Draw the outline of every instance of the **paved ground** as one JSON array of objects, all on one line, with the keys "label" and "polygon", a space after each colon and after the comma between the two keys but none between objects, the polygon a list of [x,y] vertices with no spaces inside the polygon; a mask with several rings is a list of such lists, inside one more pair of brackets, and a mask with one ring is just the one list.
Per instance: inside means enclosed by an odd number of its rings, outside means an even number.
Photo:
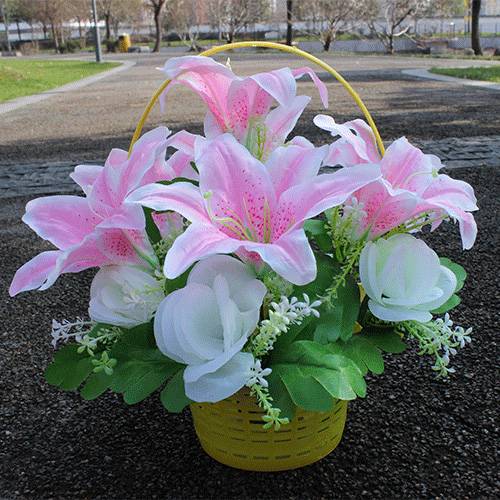
[{"label": "paved ground", "polygon": [[[154,68],[161,65],[166,55],[139,54],[133,57],[136,65],[79,89],[61,93],[0,116],[0,351],[0,500],[68,500],[233,499],[244,500],[320,499],[439,500],[496,500],[500,499],[499,342],[500,278],[498,272],[500,193],[500,118],[497,91],[404,75],[402,70],[439,64],[458,66],[464,61],[377,57],[328,56],[328,60],[349,79],[372,113],[385,141],[404,135],[427,151],[440,155],[449,168],[450,175],[473,184],[478,198],[478,239],[472,250],[463,253],[456,225],[447,224],[431,235],[424,235],[437,252],[464,266],[469,274],[453,319],[458,324],[474,327],[473,342],[452,361],[458,372],[446,381],[434,378],[429,357],[417,357],[415,344],[402,355],[386,357],[386,373],[370,378],[367,398],[349,403],[347,425],[340,446],[324,460],[300,470],[264,475],[233,470],[214,462],[200,450],[188,412],[168,414],[156,394],[135,406],[127,406],[119,396],[108,392],[96,401],[83,401],[77,392],[62,392],[48,385],[42,373],[54,354],[49,333],[52,317],[60,320],[86,314],[92,271],[62,277],[46,293],[30,292],[11,298],[5,293],[15,270],[34,255],[50,247],[20,221],[26,201],[39,195],[73,191],[67,175],[77,163],[102,162],[111,147],[127,147],[142,110],[163,78]],[[165,116],[156,108],[148,121],[148,128],[163,124],[200,133],[204,108],[191,94],[178,88],[168,99]],[[234,69],[246,73],[301,63],[273,53],[231,57]],[[359,117],[359,112],[339,85],[329,81],[331,112],[338,122]],[[313,115],[323,111],[310,84],[300,83],[301,91],[315,96],[297,131],[320,143],[329,139],[311,125]]]},{"label": "paved ground", "polygon": [[[104,78],[100,75],[83,88],[75,83],[62,90],[58,89],[39,95],[0,105],[0,197],[46,194],[58,190],[66,192],[75,189],[68,175],[77,163],[86,162],[101,164],[112,147],[127,148],[136,125],[150,97],[163,82],[162,73],[155,68],[161,67],[168,54],[113,54],[112,59],[125,61],[128,65],[121,71],[112,71]],[[468,88],[454,82],[427,80],[402,73],[415,67],[421,71],[433,66],[450,67],[464,65],[464,61],[404,57],[327,55],[324,59],[347,78],[365,101],[386,141],[405,135],[426,152],[437,154],[449,168],[486,164],[493,166],[500,165],[500,122],[497,111],[491,105],[500,95],[497,90],[485,88]],[[164,124],[175,130],[185,126],[196,132],[200,132],[205,109],[203,103],[184,88],[177,88],[168,99],[165,115],[156,105],[148,119],[146,128]],[[306,61],[288,54],[267,53],[255,56],[231,53],[232,68],[239,74],[244,75],[284,66],[302,67]],[[360,117],[360,112],[345,90],[327,75],[332,115],[339,121]],[[310,121],[315,113],[324,112],[311,83],[300,83],[304,92],[314,97],[304,117],[306,125],[299,131],[305,135],[318,135]],[[430,121],[423,127],[421,114],[427,112]],[[473,65],[495,64],[488,61],[466,61]],[[224,61],[227,56],[221,53],[217,58]],[[328,140],[323,134],[318,140]]]}]

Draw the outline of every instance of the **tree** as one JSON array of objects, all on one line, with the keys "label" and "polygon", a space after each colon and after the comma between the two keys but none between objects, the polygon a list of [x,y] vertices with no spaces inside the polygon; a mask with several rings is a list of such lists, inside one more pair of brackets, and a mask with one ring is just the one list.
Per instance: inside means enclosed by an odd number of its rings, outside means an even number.
[{"label": "tree", "polygon": [[98,0],[98,8],[100,16],[104,18],[106,29],[105,39],[111,39],[111,30],[113,30],[115,37],[118,37],[119,25],[138,16],[142,9],[142,5],[141,0]]},{"label": "tree", "polygon": [[302,10],[309,12],[309,21],[312,21],[312,25],[307,31],[307,33],[316,37],[323,43],[323,50],[328,51],[332,42],[335,40],[337,32],[348,21],[354,19],[355,5],[355,0],[337,0],[333,2],[328,0],[308,0],[303,3]]},{"label": "tree", "polygon": [[5,26],[6,39],[7,45],[7,50],[9,53],[12,52],[12,49],[10,41],[10,37],[9,26],[13,15],[14,3],[10,0],[0,0],[0,17]]},{"label": "tree", "polygon": [[228,43],[232,43],[236,35],[245,27],[250,23],[263,20],[267,13],[267,8],[263,0],[208,0],[205,4],[205,14],[208,21],[212,27],[218,30],[219,35],[219,39],[224,38]]},{"label": "tree", "polygon": [[199,29],[203,16],[203,4],[202,0],[170,0],[167,11],[167,24],[168,28],[175,32],[184,43],[189,46],[191,50],[198,50],[197,42],[199,37]]},{"label": "tree", "polygon": [[472,0],[472,9],[471,16],[472,14],[471,25],[471,46],[473,51],[475,55],[483,55],[480,38],[479,21],[481,5],[481,0]]},{"label": "tree", "polygon": [[291,0],[286,0],[287,18],[287,29],[286,44],[290,46],[292,46],[292,41],[293,35],[292,31],[293,29],[293,20],[292,16],[293,6],[293,1]]},{"label": "tree", "polygon": [[150,6],[153,10],[154,19],[155,25],[155,32],[156,36],[155,43],[153,50],[153,52],[159,52],[161,44],[162,37],[161,22],[161,17],[162,11],[167,1],[168,0],[149,0]]},{"label": "tree", "polygon": [[359,15],[386,48],[387,52],[392,54],[394,51],[394,39],[404,34],[409,30],[409,26],[404,26],[404,21],[411,16],[416,15],[422,4],[427,3],[425,0],[362,0],[361,2],[357,2]]},{"label": "tree", "polygon": [[60,46],[60,42],[63,41],[62,22],[68,14],[67,6],[68,7],[66,0],[38,0],[37,4],[37,13],[36,15],[37,19],[45,25],[50,25],[54,42],[56,52],[59,52]]}]

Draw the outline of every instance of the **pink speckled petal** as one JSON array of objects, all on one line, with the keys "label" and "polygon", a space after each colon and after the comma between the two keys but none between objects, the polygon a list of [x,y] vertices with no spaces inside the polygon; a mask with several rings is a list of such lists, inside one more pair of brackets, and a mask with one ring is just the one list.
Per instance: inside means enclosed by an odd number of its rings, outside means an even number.
[{"label": "pink speckled petal", "polygon": [[18,269],[9,288],[9,294],[13,296],[21,292],[38,288],[43,285],[47,278],[55,267],[57,259],[62,253],[62,251],[48,251],[40,254],[35,257]]},{"label": "pink speckled petal", "polygon": [[86,236],[94,231],[94,227],[102,221],[91,209],[86,198],[66,195],[59,195],[36,199],[29,202],[22,220],[42,238],[51,242],[60,249],[65,250],[81,243]]},{"label": "pink speckled petal", "polygon": [[186,231],[175,240],[173,245],[165,257],[164,274],[168,279],[174,279],[188,269],[192,264],[201,259],[216,254],[227,254],[232,253],[238,249],[244,242],[234,238],[230,238],[211,224],[192,223]]}]

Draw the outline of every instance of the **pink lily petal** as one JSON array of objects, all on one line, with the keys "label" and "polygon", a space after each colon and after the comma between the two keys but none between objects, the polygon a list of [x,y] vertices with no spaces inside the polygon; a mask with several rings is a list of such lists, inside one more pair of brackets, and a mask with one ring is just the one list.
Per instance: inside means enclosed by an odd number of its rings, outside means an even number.
[{"label": "pink lily petal", "polygon": [[265,120],[265,124],[268,130],[272,131],[274,142],[281,146],[295,126],[304,109],[311,100],[308,96],[297,96],[289,107],[278,106],[268,114]]},{"label": "pink lily petal", "polygon": [[317,271],[315,258],[304,230],[297,230],[283,235],[271,245],[264,245],[250,242],[246,242],[243,246],[246,250],[257,252],[265,262],[278,274],[287,280],[297,285],[304,285],[312,281],[316,276]]},{"label": "pink lily petal", "polygon": [[[202,193],[212,192],[212,197],[208,200],[215,219],[236,218],[242,227],[252,232],[258,241],[263,241],[266,230],[270,225],[270,214],[274,211],[276,204],[276,195],[267,171],[262,163],[250,155],[247,149],[236,141],[234,137],[228,134],[224,134],[215,141],[207,141],[198,145],[195,160],[200,172],[200,189]],[[223,225],[223,231],[232,231]],[[235,229],[240,235],[242,230]],[[231,197],[226,196],[231,192]]]},{"label": "pink lily petal", "polygon": [[[187,56],[180,58],[170,58],[165,64],[163,70],[166,77],[174,81],[164,90],[166,91],[173,85],[179,83],[183,83],[187,85],[200,95],[221,125],[226,128],[223,113],[225,109],[225,100],[230,83],[236,78],[233,72],[223,65],[209,58],[194,56]],[[164,112],[164,92],[160,99],[160,103]]]},{"label": "pink lily petal", "polygon": [[440,174],[437,178],[433,179],[431,183],[420,196],[430,203],[440,202],[440,200],[444,200],[455,205],[465,211],[474,211],[478,209],[476,204],[477,200],[472,187],[466,182],[452,178],[446,175]]},{"label": "pink lily petal", "polygon": [[295,186],[283,193],[279,200],[277,211],[279,215],[274,219],[273,234],[282,235],[287,229],[300,226],[303,221],[317,215],[327,209],[342,203],[356,190],[380,178],[379,166],[366,164],[353,167],[340,169],[332,174],[324,174],[308,180],[300,185]]},{"label": "pink lily petal", "polygon": [[320,80],[314,71],[306,67],[301,69],[296,70],[292,70],[292,73],[296,79],[299,78],[305,74],[309,75],[316,85],[318,89],[320,97],[325,108],[328,108],[328,93],[327,88],[324,83]]},{"label": "pink lily petal", "polygon": [[91,209],[86,198],[66,195],[59,195],[31,200],[26,207],[26,214],[21,219],[42,238],[51,242],[60,249],[65,250],[80,243],[87,234],[93,232],[94,227],[103,221]]},{"label": "pink lily petal", "polygon": [[199,188],[189,183],[176,183],[167,186],[158,184],[148,185],[138,189],[129,196],[125,201],[129,203],[138,203],[157,211],[174,210],[189,220],[193,222],[211,223],[211,220],[207,212],[204,199],[200,192]]},{"label": "pink lily petal", "polygon": [[32,259],[17,270],[9,289],[10,296],[13,296],[21,292],[39,288],[46,280],[55,266],[58,256],[63,252],[59,251],[47,251],[41,253]]},{"label": "pink lily petal", "polygon": [[296,185],[301,184],[307,180],[316,177],[324,159],[328,147],[305,149],[299,146],[291,145],[284,148],[279,148],[272,152],[265,164],[270,176],[277,196],[279,197],[285,191]]},{"label": "pink lily petal", "polygon": [[75,168],[74,172],[69,175],[82,189],[87,196],[89,193],[90,189],[96,180],[103,170],[103,166],[85,165],[80,165]]},{"label": "pink lily petal", "polygon": [[165,156],[167,146],[166,139],[170,132],[166,127],[159,127],[145,134],[134,145],[129,158],[128,153],[117,149],[112,150],[107,160],[102,174],[97,178],[90,195],[91,204],[96,208],[101,205],[118,209],[126,196],[134,189],[139,186],[146,173],[155,166],[156,160]]},{"label": "pink lily petal", "polygon": [[440,161],[436,156],[430,155],[426,155],[420,150],[409,143],[406,138],[402,137],[394,142],[388,147],[384,156],[380,162],[383,178],[387,180],[394,188],[400,188],[408,190],[418,194],[422,192],[432,183],[433,179],[432,172],[437,170],[442,166]]},{"label": "pink lily petal", "polygon": [[171,146],[187,154],[194,155],[194,144],[196,140],[199,136],[190,133],[184,130],[182,130],[175,134],[170,137],[167,141],[167,146],[170,147]]},{"label": "pink lily petal", "polygon": [[326,164],[334,166],[338,164],[348,167],[362,163],[378,163],[380,159],[374,134],[369,126],[362,120],[356,120],[348,122],[342,125],[336,123],[332,117],[324,115],[317,115],[313,120],[316,126],[324,130],[330,131],[333,137],[340,136],[341,138],[332,144],[330,154],[325,160]]},{"label": "pink lily petal", "polygon": [[195,262],[201,259],[217,254],[228,254],[234,252],[245,242],[237,239],[231,238],[219,230],[211,224],[195,223],[188,227],[186,231],[175,240],[165,259],[163,274],[169,279],[174,279],[185,271]]},{"label": "pink lily petal", "polygon": [[[106,257],[112,263],[120,265],[130,265],[143,268],[154,267],[154,253],[149,239],[144,231],[124,230],[117,228],[104,229],[96,228],[95,235],[95,241],[96,247],[102,255]],[[150,266],[145,264],[150,259]]]},{"label": "pink lily petal", "polygon": [[136,230],[144,230],[146,224],[144,212],[141,207],[133,204],[126,204],[124,203],[119,211],[109,217],[100,223],[97,227],[101,229],[115,229],[113,228]]},{"label": "pink lily petal", "polygon": [[296,94],[297,87],[295,78],[292,72],[289,68],[281,68],[281,69],[265,73],[257,74],[247,78],[254,82],[281,105],[286,107],[290,105]]},{"label": "pink lily petal", "polygon": [[44,290],[51,286],[62,273],[75,273],[93,267],[107,265],[112,263],[107,257],[103,255],[97,246],[94,234],[88,236],[79,244],[65,251],[59,253],[55,265],[47,276],[45,283],[39,289]]}]

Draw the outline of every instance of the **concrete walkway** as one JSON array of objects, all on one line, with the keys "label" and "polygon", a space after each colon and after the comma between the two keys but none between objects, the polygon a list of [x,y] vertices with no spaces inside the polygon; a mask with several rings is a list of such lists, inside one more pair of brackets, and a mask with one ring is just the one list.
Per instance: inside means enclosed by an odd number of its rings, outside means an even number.
[{"label": "concrete walkway", "polygon": [[[174,52],[155,54],[112,54],[108,59],[124,62],[122,66],[51,91],[0,104],[0,145],[41,141],[47,143],[49,139],[72,140],[75,136],[80,140],[83,129],[85,138],[99,137],[107,133],[111,135],[129,137],[150,95],[156,90],[163,80],[163,74],[155,69],[161,67],[167,57],[180,54]],[[42,153],[35,158],[18,160],[16,155],[10,160],[4,154],[0,161],[0,198],[78,192],[78,188],[68,176],[77,163],[89,163],[80,159],[48,158]],[[427,73],[430,66],[452,67],[465,64],[463,60],[365,56],[327,56],[323,59],[342,73],[358,78],[363,74],[380,75],[387,79],[387,75],[410,75],[411,79],[433,78],[442,84],[458,86],[466,82]],[[500,166],[500,135],[411,141],[425,152],[437,155],[448,168],[479,166]],[[281,66],[303,67],[303,61],[287,54],[269,53],[259,61],[259,67],[244,54],[231,53],[231,64],[236,73],[243,75],[275,69]],[[189,109],[185,106],[186,100],[182,97],[176,102],[169,102],[168,123],[184,124],[202,121],[205,109],[202,101],[190,104]],[[474,66],[499,63],[470,60],[465,62]],[[158,112],[153,122],[165,123],[165,117]],[[96,156],[90,163],[102,164],[105,156]],[[483,82],[483,88],[488,88],[496,96],[496,87]],[[228,55],[222,54],[218,60],[225,60]],[[89,54],[83,57],[91,61],[93,55]]]}]

